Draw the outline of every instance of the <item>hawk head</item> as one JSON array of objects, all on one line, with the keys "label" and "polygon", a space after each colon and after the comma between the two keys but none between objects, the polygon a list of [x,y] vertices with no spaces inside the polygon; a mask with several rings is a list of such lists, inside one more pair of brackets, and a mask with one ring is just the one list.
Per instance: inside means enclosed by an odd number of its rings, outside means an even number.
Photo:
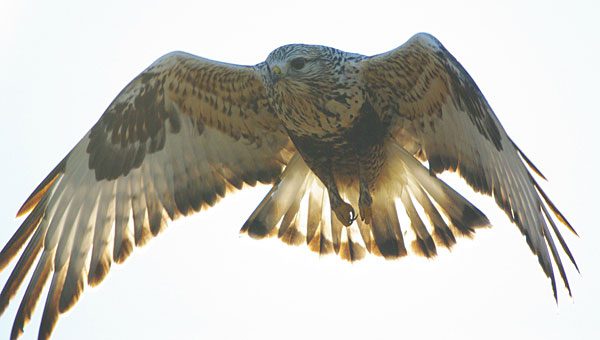
[{"label": "hawk head", "polygon": [[316,45],[290,44],[278,48],[269,54],[266,60],[267,78],[268,84],[276,90],[280,90],[284,88],[303,91],[317,90],[318,89],[323,90],[333,85],[339,80],[340,66],[341,66],[344,52],[332,48]]},{"label": "hawk head", "polygon": [[323,135],[348,125],[355,116],[352,112],[348,98],[360,92],[355,89],[357,82],[352,80],[358,73],[352,72],[355,59],[360,56],[332,48],[318,45],[291,44],[280,47],[271,52],[262,66],[262,70],[270,103],[284,123],[287,129],[297,135],[319,134]]}]

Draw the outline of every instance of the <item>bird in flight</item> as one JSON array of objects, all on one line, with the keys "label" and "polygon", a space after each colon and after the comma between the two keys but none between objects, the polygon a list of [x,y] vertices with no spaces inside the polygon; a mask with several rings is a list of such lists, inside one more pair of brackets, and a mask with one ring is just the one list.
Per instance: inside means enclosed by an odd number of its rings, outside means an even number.
[{"label": "bird in flight", "polygon": [[[392,259],[413,253],[427,257],[435,256],[439,247],[452,248],[458,236],[472,236],[477,228],[489,226],[487,216],[435,175],[448,170],[457,172],[477,191],[492,196],[524,236],[550,281],[556,298],[555,267],[567,290],[571,292],[555,239],[576,269],[576,263],[558,227],[576,232],[534,179],[543,175],[509,137],[473,79],[436,38],[422,32],[395,49],[372,57],[321,46],[295,44],[278,47],[263,62],[250,67],[223,63],[180,52],[169,53],[153,63],[123,89],[92,128],[38,186],[16,214],[28,215],[0,253],[0,271],[24,248],[0,295],[0,315],[34,268],[15,319],[10,338],[20,337],[36,306],[45,285],[50,281],[38,337],[48,339],[60,315],[75,304],[86,285],[97,285],[106,277],[112,262],[122,263],[136,246],[140,246],[159,233],[169,221],[211,206],[230,192],[261,183],[273,185],[241,229],[253,238],[275,237],[294,245],[303,243],[319,254],[334,253],[352,262],[370,253]],[[400,225],[399,213],[408,217],[409,225]]]}]

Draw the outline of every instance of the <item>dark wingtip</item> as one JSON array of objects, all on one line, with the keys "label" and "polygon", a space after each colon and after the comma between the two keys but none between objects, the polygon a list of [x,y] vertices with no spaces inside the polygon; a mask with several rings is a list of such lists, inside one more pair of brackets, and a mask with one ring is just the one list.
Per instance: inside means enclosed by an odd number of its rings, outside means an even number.
[{"label": "dark wingtip", "polygon": [[325,238],[321,233],[317,233],[315,236],[308,245],[309,249],[314,252],[317,253],[322,256],[330,254],[334,252],[333,243]]},{"label": "dark wingtip", "polygon": [[515,143],[511,139],[510,141],[517,150],[520,156],[523,158],[530,168],[532,170],[539,176],[543,179],[547,181],[547,179],[542,173],[534,164]]},{"label": "dark wingtip", "polygon": [[391,260],[399,258],[408,254],[404,246],[400,246],[399,241],[393,238],[384,240],[383,242],[376,242],[379,251],[381,255],[387,260]]},{"label": "dark wingtip", "polygon": [[88,284],[93,287],[99,285],[104,279],[108,273],[110,269],[111,265],[111,261],[107,261],[104,266],[102,262],[99,262],[95,269],[90,270],[90,272],[88,275]]},{"label": "dark wingtip", "polygon": [[448,249],[452,249],[453,245],[457,244],[456,243],[456,239],[454,235],[450,229],[446,226],[434,225],[434,229],[432,235],[434,240],[439,246],[443,246]]},{"label": "dark wingtip", "polygon": [[19,338],[24,332],[24,327],[16,326],[18,325],[14,324],[13,325],[11,332],[10,337],[11,340],[15,340]]},{"label": "dark wingtip", "polygon": [[491,225],[488,218],[480,211],[476,207],[469,205],[465,205],[460,219],[451,218],[451,222],[453,227],[458,231],[459,235],[464,236],[469,238],[473,237],[476,228],[490,227]]},{"label": "dark wingtip", "polygon": [[17,254],[24,244],[27,241],[38,226],[43,216],[44,211],[47,198],[43,198],[39,205],[35,207],[31,214],[26,217],[19,228],[5,245],[0,252],[0,272],[4,269]]},{"label": "dark wingtip", "polygon": [[318,251],[320,255],[325,255],[333,253],[334,251],[333,243],[332,242],[321,235],[319,242],[319,246]]},{"label": "dark wingtip", "polygon": [[412,248],[414,252],[418,255],[423,256],[427,258],[432,258],[437,255],[437,251],[436,247],[432,238],[431,237],[426,240],[420,238],[416,238],[412,243]]},{"label": "dark wingtip", "polygon": [[239,233],[247,233],[251,237],[255,239],[261,239],[270,236],[271,232],[272,232],[273,228],[268,227],[266,224],[259,220],[249,220],[245,223]]},{"label": "dark wingtip", "polygon": [[461,220],[463,224],[467,227],[471,228],[484,227],[490,227],[490,221],[480,210],[473,206],[465,205],[463,209]]},{"label": "dark wingtip", "polygon": [[575,260],[572,255],[568,256],[570,257],[571,261],[578,273],[578,274],[582,275],[581,274],[580,270]]},{"label": "dark wingtip", "polygon": [[289,245],[296,246],[306,243],[305,242],[306,237],[298,230],[296,225],[291,225],[284,234],[279,237],[280,240]]},{"label": "dark wingtip", "polygon": [[579,235],[570,223],[566,218],[558,209],[554,204],[536,181],[533,181],[534,184],[537,190],[541,195],[547,204],[554,214],[558,219],[560,221],[573,233],[577,236],[579,237]]},{"label": "dark wingtip", "polygon": [[341,247],[340,256],[342,259],[352,263],[361,259],[365,257],[366,253],[365,248],[354,242],[350,240],[349,242],[343,242]]},{"label": "dark wingtip", "polygon": [[119,247],[114,250],[113,257],[115,263],[123,263],[129,256],[132,252],[133,250],[133,246],[132,242],[128,239],[124,239],[121,243]]},{"label": "dark wingtip", "polygon": [[[551,283],[553,291],[553,295],[556,303],[558,306],[558,302],[557,291],[555,278],[552,275],[551,279]],[[571,294],[570,288],[569,287],[568,289],[570,296]]]},{"label": "dark wingtip", "polygon": [[75,293],[67,295],[63,289],[63,291],[60,295],[58,307],[58,309],[61,314],[67,311],[73,307],[80,297],[83,290],[83,285],[78,283],[79,287]]},{"label": "dark wingtip", "polygon": [[378,247],[383,257],[387,259],[393,259],[398,257],[398,245],[395,239],[388,239],[383,242],[378,243]]}]

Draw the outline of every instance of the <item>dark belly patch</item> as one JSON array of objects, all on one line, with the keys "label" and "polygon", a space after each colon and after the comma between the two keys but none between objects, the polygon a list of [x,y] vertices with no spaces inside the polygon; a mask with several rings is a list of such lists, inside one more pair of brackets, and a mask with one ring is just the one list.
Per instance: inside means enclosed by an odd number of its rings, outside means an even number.
[{"label": "dark belly patch", "polygon": [[358,166],[357,163],[361,156],[369,152],[376,145],[382,144],[385,134],[385,128],[370,103],[365,102],[360,110],[360,115],[351,128],[345,130],[336,135],[331,135],[326,139],[308,136],[297,136],[290,132],[289,134],[297,149],[310,167],[326,167],[330,169],[338,176],[352,176],[357,175]]},{"label": "dark belly patch", "polygon": [[352,128],[347,131],[344,139],[353,144],[357,152],[361,153],[367,151],[376,144],[382,144],[385,133],[385,129],[379,117],[372,106],[368,101],[365,101],[360,110],[360,115],[356,122],[354,123]]}]

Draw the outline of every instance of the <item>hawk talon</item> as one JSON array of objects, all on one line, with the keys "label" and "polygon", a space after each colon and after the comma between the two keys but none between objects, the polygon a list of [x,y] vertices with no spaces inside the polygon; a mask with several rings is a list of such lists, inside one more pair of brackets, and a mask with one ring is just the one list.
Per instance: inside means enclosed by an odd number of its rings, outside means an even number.
[{"label": "hawk talon", "polygon": [[331,209],[335,212],[337,218],[342,224],[346,226],[350,226],[356,219],[357,218],[357,214],[355,213],[354,209],[351,205],[347,203],[342,201],[339,205]]},{"label": "hawk talon", "polygon": [[351,216],[350,217],[351,222],[350,225],[355,221],[356,221],[358,217],[357,213],[356,215],[354,209],[352,209],[352,211],[350,213]]},{"label": "hawk talon", "polygon": [[367,224],[371,224],[372,218],[372,212],[371,207],[372,206],[360,203],[359,204],[359,211],[361,218],[361,220]]},{"label": "hawk talon", "polygon": [[361,187],[361,191],[359,201],[359,211],[361,218],[361,220],[367,224],[370,224],[372,220],[372,212],[371,208],[372,202],[372,198],[369,192]]}]

